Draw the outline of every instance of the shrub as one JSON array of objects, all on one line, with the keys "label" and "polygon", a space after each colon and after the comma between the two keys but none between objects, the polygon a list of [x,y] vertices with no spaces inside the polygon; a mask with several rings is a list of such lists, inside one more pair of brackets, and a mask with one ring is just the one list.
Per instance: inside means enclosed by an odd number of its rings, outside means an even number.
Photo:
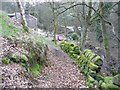
[{"label": "shrub", "polygon": [[78,36],[76,33],[72,33],[72,36],[73,40],[78,40],[79,37]]},{"label": "shrub", "polygon": [[3,56],[2,63],[6,64],[10,64],[11,63],[10,59],[6,56],[4,58]]}]

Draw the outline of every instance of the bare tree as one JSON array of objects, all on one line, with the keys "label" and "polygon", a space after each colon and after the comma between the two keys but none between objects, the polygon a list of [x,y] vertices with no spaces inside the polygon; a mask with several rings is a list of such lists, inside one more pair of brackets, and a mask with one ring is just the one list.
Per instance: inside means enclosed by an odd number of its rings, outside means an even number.
[{"label": "bare tree", "polygon": [[[119,26],[120,22],[120,2],[119,0],[118,7],[118,34],[119,38],[120,38],[119,34],[120,36],[120,24]],[[118,73],[120,73],[120,54],[119,56],[120,53],[118,52]],[[118,50],[119,52],[120,50],[120,42],[118,42]]]},{"label": "bare tree", "polygon": [[52,0],[52,2],[50,2],[51,10],[52,8],[53,18],[53,25],[54,35],[53,39],[56,45],[57,43],[56,37],[57,29],[57,15],[55,6],[55,2]]},{"label": "bare tree", "polygon": [[29,30],[27,26],[27,23],[25,17],[25,13],[24,9],[20,0],[16,0],[17,5],[20,11],[21,19],[21,23],[25,32],[29,32]]},{"label": "bare tree", "polygon": [[[110,58],[110,51],[109,44],[108,35],[106,29],[106,24],[104,20],[103,19],[102,17],[101,20],[101,26],[103,38],[104,46],[106,56],[106,60],[108,67],[110,63],[109,64],[110,60],[109,62]],[[105,15],[104,4],[102,0],[100,3],[101,13],[101,14],[105,19]]]}]

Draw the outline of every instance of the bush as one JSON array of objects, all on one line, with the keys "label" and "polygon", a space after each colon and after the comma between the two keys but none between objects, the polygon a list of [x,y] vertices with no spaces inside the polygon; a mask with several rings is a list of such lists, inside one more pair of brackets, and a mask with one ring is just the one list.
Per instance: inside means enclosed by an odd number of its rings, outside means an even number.
[{"label": "bush", "polygon": [[27,56],[23,54],[23,55],[20,56],[20,60],[22,65],[25,66],[27,64],[28,60]]},{"label": "bush", "polygon": [[78,40],[79,39],[78,34],[74,33],[72,35],[73,40]]},{"label": "bush", "polygon": [[2,63],[6,64],[10,64],[11,63],[10,59],[6,56],[4,58],[3,56]]}]

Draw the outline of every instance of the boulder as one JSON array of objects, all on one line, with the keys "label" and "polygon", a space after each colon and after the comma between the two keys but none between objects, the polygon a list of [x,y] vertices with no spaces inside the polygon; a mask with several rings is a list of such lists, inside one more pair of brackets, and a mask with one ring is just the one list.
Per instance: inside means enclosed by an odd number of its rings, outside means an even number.
[{"label": "boulder", "polygon": [[87,58],[92,55],[92,51],[89,51],[84,54]]},{"label": "boulder", "polygon": [[89,75],[93,77],[97,76],[96,75],[96,71],[91,71],[93,70],[89,69]]},{"label": "boulder", "polygon": [[91,60],[93,63],[99,66],[102,66],[103,62],[100,56],[97,56]]},{"label": "boulder", "polygon": [[104,77],[104,82],[108,84],[113,84],[112,79],[114,78],[111,76],[108,76]]},{"label": "boulder", "polygon": [[27,59],[26,55],[22,54],[24,55],[21,55],[20,60],[21,58],[21,63],[26,63],[28,61],[28,57]]},{"label": "boulder", "polygon": [[90,54],[88,58],[90,61],[97,56],[96,54],[92,53],[91,52],[91,56]]},{"label": "boulder", "polygon": [[102,90],[120,90],[120,86],[119,88],[117,85],[112,84],[108,84],[103,82],[100,87],[101,89]]},{"label": "boulder", "polygon": [[80,50],[78,46],[74,46],[74,53],[78,55],[80,54]]},{"label": "boulder", "polygon": [[85,56],[86,52],[93,52],[89,49],[85,49],[83,53]]},{"label": "boulder", "polygon": [[88,66],[91,70],[96,71],[100,68],[100,67],[89,61],[88,62]]},{"label": "boulder", "polygon": [[112,80],[113,84],[120,86],[120,74],[118,74],[114,76]]},{"label": "boulder", "polygon": [[95,79],[89,75],[88,74],[87,80],[92,83],[96,80]]},{"label": "boulder", "polygon": [[102,75],[98,74],[96,74],[95,78],[94,76],[95,80],[100,81],[100,80],[104,81],[104,77]]}]

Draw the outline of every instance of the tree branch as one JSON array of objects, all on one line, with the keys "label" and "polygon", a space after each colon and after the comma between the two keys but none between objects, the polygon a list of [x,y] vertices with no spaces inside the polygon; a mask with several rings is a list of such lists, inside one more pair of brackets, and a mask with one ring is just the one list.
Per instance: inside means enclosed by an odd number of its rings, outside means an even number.
[{"label": "tree branch", "polygon": [[112,25],[111,22],[107,21],[108,20],[104,19],[102,15],[99,15],[101,14],[96,11],[98,10],[96,10],[92,7],[84,3],[77,3],[79,4],[75,4],[67,8],[61,12],[56,15],[58,16],[70,9],[79,5],[84,5],[89,8],[90,8],[101,18],[107,23],[111,26]]},{"label": "tree branch", "polygon": [[120,43],[120,38],[116,35],[113,24],[112,25],[112,30],[113,34],[117,39]]}]

